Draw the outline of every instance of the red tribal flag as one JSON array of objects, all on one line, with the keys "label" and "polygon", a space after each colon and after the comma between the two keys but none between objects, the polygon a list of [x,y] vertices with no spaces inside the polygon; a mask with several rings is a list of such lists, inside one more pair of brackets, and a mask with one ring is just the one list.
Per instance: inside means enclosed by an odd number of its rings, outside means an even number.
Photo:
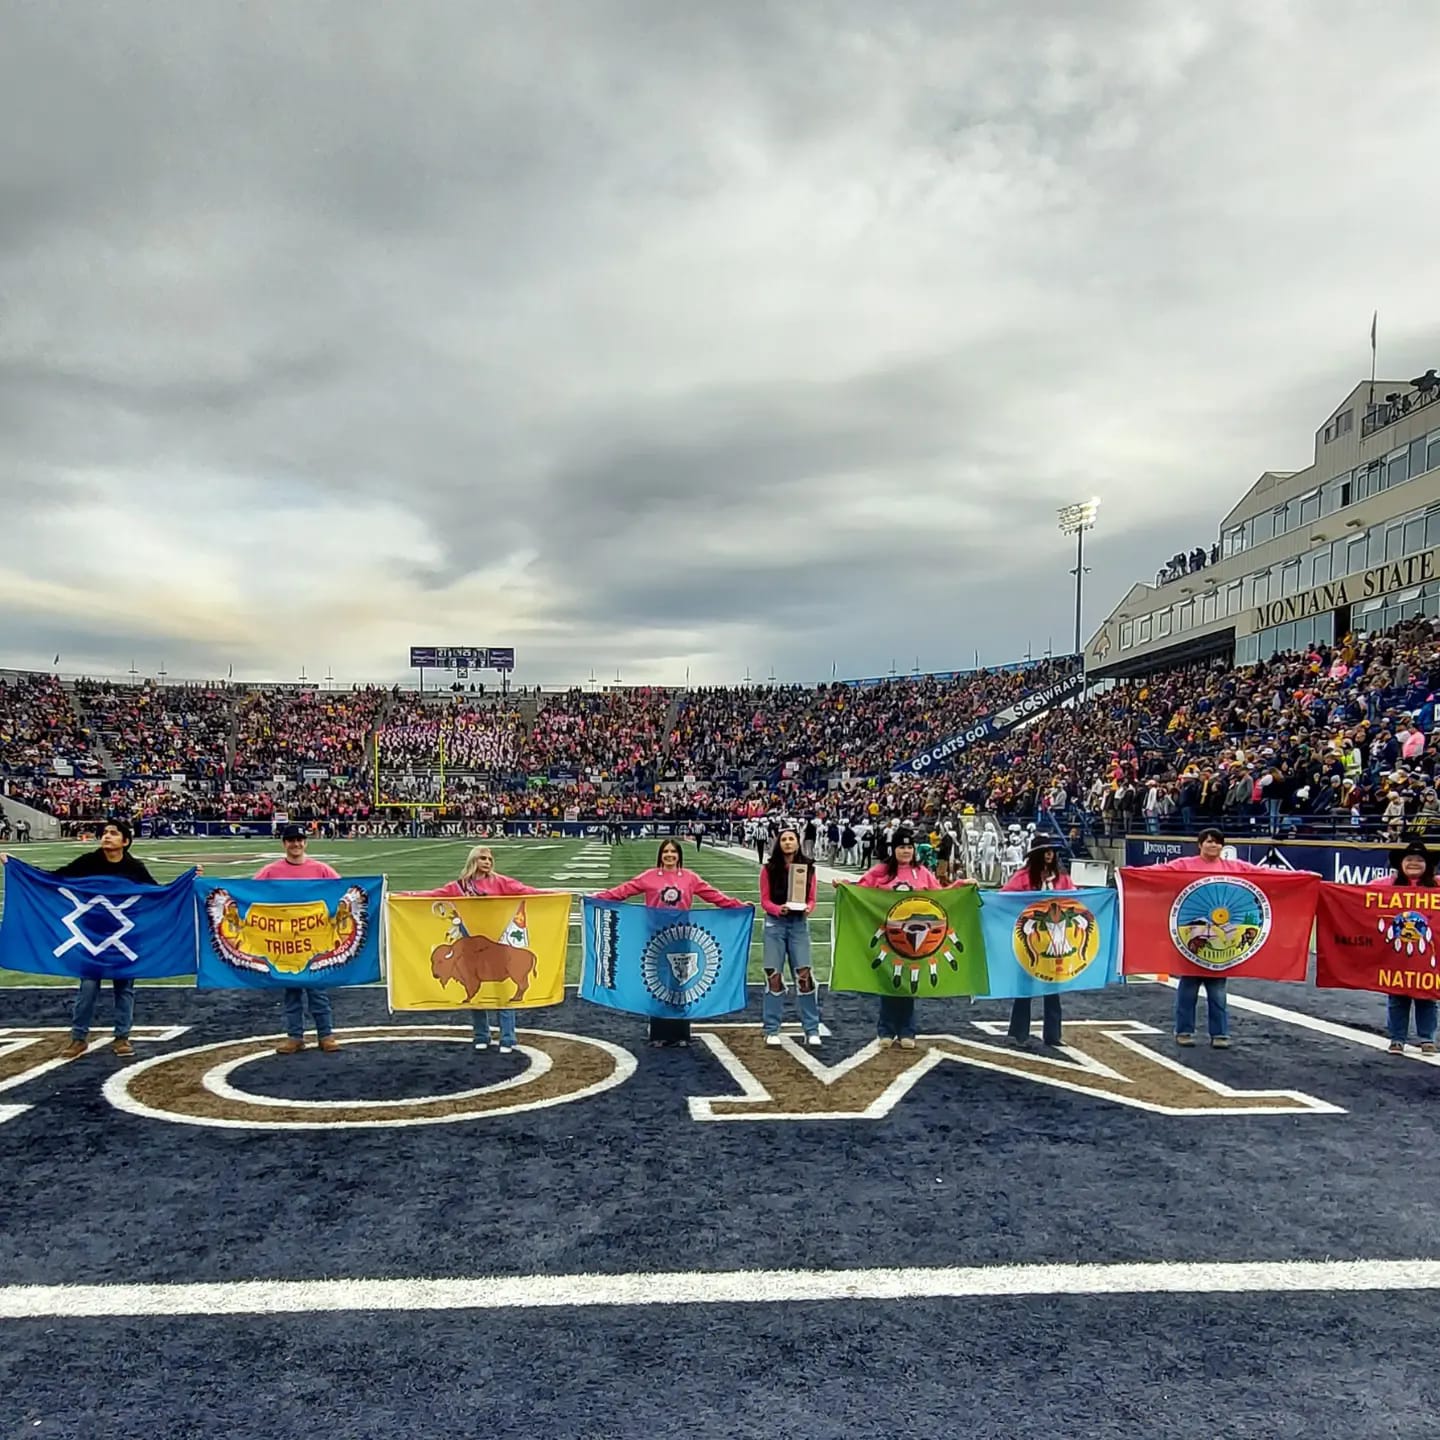
[{"label": "red tribal flag", "polygon": [[1317,986],[1363,990],[1433,999],[1440,998],[1440,955],[1437,951],[1437,932],[1440,928],[1440,890],[1326,884],[1322,884],[1317,919]]},{"label": "red tribal flag", "polygon": [[1262,870],[1239,872],[1174,871],[1161,867],[1135,867],[1120,870],[1124,973],[1158,973],[1192,976],[1232,976],[1289,981],[1304,981],[1320,879],[1312,872]]}]

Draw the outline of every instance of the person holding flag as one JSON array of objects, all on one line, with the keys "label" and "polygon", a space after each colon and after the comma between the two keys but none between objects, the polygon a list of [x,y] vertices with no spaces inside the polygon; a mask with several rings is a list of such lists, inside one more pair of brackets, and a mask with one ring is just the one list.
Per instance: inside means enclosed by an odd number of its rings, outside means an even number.
[{"label": "person holding flag", "polygon": [[[1389,994],[1387,998],[1387,1030],[1389,1041],[1388,1054],[1402,1056],[1409,1037],[1411,1011],[1413,1003],[1415,1025],[1422,1055],[1436,1055],[1437,1002],[1404,994]],[[1391,853],[1392,874],[1388,879],[1376,882],[1377,886],[1408,891],[1436,888],[1436,855],[1419,839],[1414,839],[1404,849]]]},{"label": "person holding flag", "polygon": [[[51,873],[57,877],[72,878],[109,876],[151,886],[159,884],[143,862],[129,852],[134,839],[132,827],[122,818],[107,820],[101,831],[98,848],[75,858]],[[79,980],[72,1016],[71,1040],[61,1053],[63,1059],[74,1059],[85,1054],[88,1048],[88,1036],[102,982],[99,978],[87,977]],[[135,980],[116,977],[112,982],[114,1014],[113,1054],[124,1059],[134,1055],[129,1037],[133,1022]],[[0,854],[0,866],[8,861],[8,855]]]},{"label": "person holding flag", "polygon": [[[1077,889],[1073,880],[1060,863],[1053,839],[1040,835],[1035,835],[1023,865],[1001,888],[1007,892],[1039,892]],[[1062,1042],[1062,1008],[1060,994],[1048,994],[1043,997],[1042,1037],[1045,1046],[1059,1046]],[[1029,1044],[1033,1009],[1030,997],[1013,999],[1008,1035],[1018,1046]]]},{"label": "person holding flag", "polygon": [[[887,843],[888,858],[874,863],[856,883],[862,887],[898,891],[932,891],[972,884],[973,880],[957,880],[944,887],[931,870],[917,863],[914,834],[908,827],[894,829]],[[914,1049],[916,1044],[915,999],[913,995],[898,996],[882,995],[879,1000],[877,1034],[882,1048],[889,1048],[898,1042],[902,1049]],[[844,882],[835,879],[831,884],[837,888]]]},{"label": "person holding flag", "polygon": [[[458,878],[436,889],[398,893],[415,897],[460,898],[491,896],[529,896],[553,893],[535,889],[495,871],[493,852],[487,844],[471,848]],[[516,1011],[504,1006],[493,1011],[482,1009],[472,1011],[474,1049],[478,1052],[489,1050],[492,1016],[499,1031],[499,1051],[503,1055],[512,1053],[517,1044]]]},{"label": "person holding flag", "polygon": [[[766,917],[763,926],[763,962],[766,984],[762,1005],[762,1022],[767,1045],[778,1046],[784,1010],[785,968],[788,961],[796,986],[796,997],[806,1044],[815,1049],[821,1045],[819,1004],[811,961],[808,919],[816,904],[816,878],[814,864],[806,865],[801,839],[793,825],[783,826],[759,875],[759,896]],[[798,863],[807,870],[804,904],[793,905],[789,902],[792,868]]]},{"label": "person holding flag", "polygon": [[[1212,1048],[1229,1048],[1227,982],[1223,976],[1182,976],[1178,977],[1175,1010],[1175,1041],[1180,1047],[1193,1047],[1199,991],[1202,984],[1206,992],[1208,1026]],[[1197,855],[1180,857],[1151,868],[1158,870],[1205,874],[1272,873],[1266,867],[1222,857],[1227,838],[1217,826],[1208,826],[1199,831]]]},{"label": "person holding flag", "polygon": [[[305,827],[290,821],[281,828],[281,838],[284,849],[283,857],[263,867],[253,878],[257,880],[339,880],[341,875],[328,864],[308,857],[306,853],[307,837]],[[277,1054],[295,1054],[304,1048],[304,1010],[307,987],[286,986],[281,993],[287,1036],[276,1048]],[[333,1011],[331,999],[323,988],[310,988],[308,992],[311,1016],[316,1029],[319,1050],[332,1054],[341,1048],[333,1035]]]},{"label": "person holding flag", "polygon": [[[683,868],[681,847],[675,839],[667,839],[660,842],[655,867],[594,895],[596,900],[621,901],[637,896],[643,897],[646,907],[688,910],[696,897],[720,908],[746,908],[746,903],[722,893],[698,874]],[[649,1039],[652,1047],[688,1046],[690,1042],[690,1024],[688,1020],[677,1020],[655,1017],[650,1020]]]}]

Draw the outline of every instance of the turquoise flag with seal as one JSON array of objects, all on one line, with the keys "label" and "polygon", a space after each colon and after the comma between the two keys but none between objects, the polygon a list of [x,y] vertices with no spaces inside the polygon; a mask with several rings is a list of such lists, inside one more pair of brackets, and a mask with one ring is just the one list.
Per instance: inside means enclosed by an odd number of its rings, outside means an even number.
[{"label": "turquoise flag with seal", "polygon": [[1117,894],[1113,889],[1095,888],[1033,892],[986,892],[980,916],[990,986],[982,998],[1022,998],[1101,988],[1118,981],[1120,952]]}]

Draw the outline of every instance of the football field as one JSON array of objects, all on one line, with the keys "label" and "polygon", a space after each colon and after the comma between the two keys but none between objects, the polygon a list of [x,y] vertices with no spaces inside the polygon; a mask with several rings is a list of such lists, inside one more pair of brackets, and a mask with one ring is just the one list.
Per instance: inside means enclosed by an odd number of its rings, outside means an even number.
[{"label": "football field", "polygon": [[[1429,1434],[1437,1402],[1431,1331],[1440,1288],[1440,1166],[1433,1137],[1440,1069],[1431,1059],[1386,1056],[1379,996],[1234,981],[1231,1050],[1177,1051],[1169,1034],[1173,992],[1161,983],[1128,984],[1066,998],[1064,1047],[1021,1049],[1005,1042],[1009,1003],[922,999],[915,1050],[878,1048],[872,999],[823,992],[824,1045],[816,1052],[797,1043],[792,1000],[783,1044],[764,1045],[755,988],[745,1012],[696,1026],[689,1050],[649,1050],[643,1020],[579,1002],[523,1012],[517,1053],[474,1052],[466,1016],[388,1013],[382,988],[345,989],[334,998],[340,1053],[276,1056],[280,1008],[268,993],[146,985],[137,998],[134,1060],[109,1052],[105,998],[88,1055],[62,1063],[70,993],[17,975],[0,995],[0,1436],[365,1437],[484,1433],[587,1437],[969,1437],[1405,1437]],[[497,842],[498,868],[534,884],[592,890],[654,862],[654,844]],[[455,874],[469,842],[316,842],[312,851],[346,874],[386,873],[395,889],[437,885]],[[213,877],[251,874],[275,849],[253,842],[138,844],[166,877],[199,858]],[[754,899],[755,861],[705,849],[697,866],[724,891]],[[822,887],[816,946],[828,949],[829,889]],[[35,845],[25,857],[51,865],[69,851]]]}]

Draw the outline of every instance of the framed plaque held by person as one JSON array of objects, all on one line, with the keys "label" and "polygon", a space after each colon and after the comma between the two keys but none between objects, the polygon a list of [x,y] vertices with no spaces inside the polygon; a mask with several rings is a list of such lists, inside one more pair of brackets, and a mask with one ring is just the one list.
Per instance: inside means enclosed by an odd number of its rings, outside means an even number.
[{"label": "framed plaque held by person", "polygon": [[799,863],[789,866],[789,890],[786,905],[787,909],[803,912],[808,908],[808,890],[810,867]]}]

